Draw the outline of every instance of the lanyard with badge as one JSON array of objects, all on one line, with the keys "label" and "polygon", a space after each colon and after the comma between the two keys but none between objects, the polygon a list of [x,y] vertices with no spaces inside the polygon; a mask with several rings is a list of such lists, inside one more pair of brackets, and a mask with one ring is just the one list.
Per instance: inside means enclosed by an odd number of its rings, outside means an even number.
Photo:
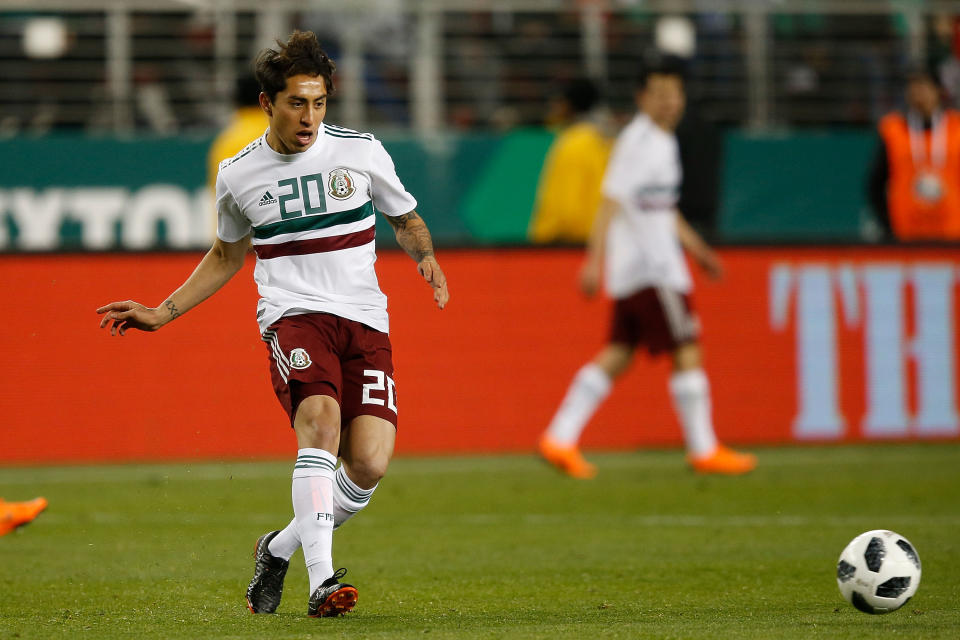
[{"label": "lanyard with badge", "polygon": [[946,163],[947,147],[947,125],[942,113],[938,111],[932,116],[931,129],[931,145],[928,153],[924,132],[923,122],[921,116],[915,112],[908,113],[908,126],[909,140],[914,169],[918,172],[914,184],[914,192],[921,199],[931,203],[939,201],[943,194],[943,187],[940,176],[940,172]]}]

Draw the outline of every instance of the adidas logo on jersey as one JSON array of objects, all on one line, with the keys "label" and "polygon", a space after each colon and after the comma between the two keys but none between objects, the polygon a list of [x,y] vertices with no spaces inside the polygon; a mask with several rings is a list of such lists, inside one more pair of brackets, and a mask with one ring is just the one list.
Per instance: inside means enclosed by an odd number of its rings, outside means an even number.
[{"label": "adidas logo on jersey", "polygon": [[263,195],[259,201],[258,205],[263,206],[276,203],[277,199],[272,196],[268,190]]}]

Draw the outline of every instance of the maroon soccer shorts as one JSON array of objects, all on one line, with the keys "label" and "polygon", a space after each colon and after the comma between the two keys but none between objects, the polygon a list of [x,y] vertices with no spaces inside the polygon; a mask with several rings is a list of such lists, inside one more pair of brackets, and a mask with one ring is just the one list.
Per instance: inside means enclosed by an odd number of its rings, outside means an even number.
[{"label": "maroon soccer shorts", "polygon": [[643,346],[652,354],[675,350],[679,346],[696,341],[699,337],[699,321],[693,310],[692,297],[688,294],[662,287],[646,287],[626,298],[615,300],[611,321],[610,342],[626,344],[632,347]]},{"label": "maroon soccer shorts", "polygon": [[342,426],[348,425],[353,418],[362,415],[373,415],[397,425],[397,409],[391,346],[388,334],[373,329],[361,323],[325,313],[310,313],[284,317],[270,326],[262,337],[268,348],[271,377],[275,392],[292,423],[300,402],[310,395],[327,395],[336,399],[340,405]]}]

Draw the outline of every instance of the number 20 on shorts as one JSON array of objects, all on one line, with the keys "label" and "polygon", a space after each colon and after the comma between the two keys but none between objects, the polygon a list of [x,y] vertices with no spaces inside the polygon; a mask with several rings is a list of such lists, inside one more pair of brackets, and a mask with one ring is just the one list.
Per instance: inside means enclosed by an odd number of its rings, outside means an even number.
[{"label": "number 20 on shorts", "polygon": [[[363,385],[362,403],[385,406],[397,414],[397,409],[395,399],[396,394],[394,381],[382,371],[376,370],[364,370],[363,375],[368,378],[372,378],[376,381]],[[373,396],[371,392],[382,392],[386,390],[386,400]]]}]

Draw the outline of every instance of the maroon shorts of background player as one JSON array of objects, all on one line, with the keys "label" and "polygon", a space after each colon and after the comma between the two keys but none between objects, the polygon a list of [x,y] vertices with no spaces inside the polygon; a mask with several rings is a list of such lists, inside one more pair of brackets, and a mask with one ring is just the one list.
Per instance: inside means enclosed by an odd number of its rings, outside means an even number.
[{"label": "maroon shorts of background player", "polygon": [[284,317],[270,326],[261,336],[268,349],[271,377],[275,393],[292,423],[300,402],[310,395],[329,395],[340,403],[342,427],[348,425],[354,417],[370,414],[397,425],[396,390],[393,378],[392,350],[388,334],[373,329],[359,322],[324,313],[309,313]]},{"label": "maroon shorts of background player", "polygon": [[647,287],[626,298],[615,300],[612,314],[610,342],[626,344],[632,346],[643,346],[652,354],[671,351],[684,344],[696,341],[699,336],[699,322],[693,310],[691,295],[662,287]]}]

